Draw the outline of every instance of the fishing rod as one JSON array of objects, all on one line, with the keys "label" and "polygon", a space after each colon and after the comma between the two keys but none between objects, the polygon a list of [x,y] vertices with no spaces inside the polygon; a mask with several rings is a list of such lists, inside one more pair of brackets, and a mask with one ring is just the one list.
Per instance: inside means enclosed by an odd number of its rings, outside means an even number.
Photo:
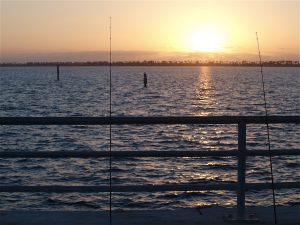
[{"label": "fishing rod", "polygon": [[264,106],[265,112],[265,118],[267,129],[267,142],[268,146],[269,158],[270,172],[272,189],[273,205],[274,220],[274,224],[277,225],[277,215],[276,204],[275,189],[274,185],[273,166],[271,151],[270,136],[269,128],[268,111],[266,97],[265,84],[263,71],[263,67],[262,63],[261,54],[258,36],[257,31],[256,33],[257,45],[260,63],[260,67],[261,79],[263,91]]},{"label": "fishing rod", "polygon": [[111,71],[112,63],[111,42],[112,38],[110,37],[112,36],[111,31],[111,16],[110,18],[110,27],[109,25],[110,35],[109,39],[110,41],[110,47],[109,52],[110,50],[109,57],[109,140],[110,138],[109,145],[109,194],[109,207],[110,211],[109,216],[110,225],[112,224],[112,81],[111,76],[112,78]]}]

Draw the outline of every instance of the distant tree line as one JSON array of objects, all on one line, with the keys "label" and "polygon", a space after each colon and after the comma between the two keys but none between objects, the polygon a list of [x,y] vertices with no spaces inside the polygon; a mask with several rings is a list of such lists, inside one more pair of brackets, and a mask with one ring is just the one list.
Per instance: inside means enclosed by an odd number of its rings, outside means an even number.
[{"label": "distant tree line", "polygon": [[[196,61],[188,60],[186,61],[118,61],[112,62],[112,66],[259,66],[260,64],[259,62],[247,61]],[[111,64],[106,61],[89,61],[85,62],[38,62],[16,63],[0,63],[0,67],[23,66],[54,66],[58,65],[63,66],[108,66]],[[292,61],[282,60],[280,61],[266,61],[262,62],[263,66],[273,67],[271,66],[278,67],[286,66],[289,67],[300,67],[300,61]]]}]

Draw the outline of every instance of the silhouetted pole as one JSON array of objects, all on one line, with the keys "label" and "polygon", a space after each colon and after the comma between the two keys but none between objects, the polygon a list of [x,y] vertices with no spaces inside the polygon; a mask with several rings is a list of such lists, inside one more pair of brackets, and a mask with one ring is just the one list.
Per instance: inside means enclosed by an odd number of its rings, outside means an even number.
[{"label": "silhouetted pole", "polygon": [[146,89],[147,85],[147,75],[148,74],[144,73],[144,86]]},{"label": "silhouetted pole", "polygon": [[59,71],[60,73],[59,69],[59,65],[57,65],[57,79],[59,82]]}]

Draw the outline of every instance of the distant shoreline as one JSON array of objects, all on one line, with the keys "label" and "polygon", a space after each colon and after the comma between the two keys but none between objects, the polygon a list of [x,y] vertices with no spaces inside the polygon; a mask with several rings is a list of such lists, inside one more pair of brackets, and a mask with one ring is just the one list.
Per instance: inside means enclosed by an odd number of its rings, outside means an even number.
[{"label": "distant shoreline", "polygon": [[[189,61],[132,61],[124,62],[118,61],[120,62],[112,62],[111,66],[226,66],[249,67],[258,67],[260,66],[259,62],[250,62],[246,61],[238,62],[233,61],[227,62],[219,61],[201,62],[197,61],[193,62]],[[16,63],[0,63],[0,67],[25,67],[46,66],[58,66],[56,65],[65,66],[109,66],[111,63],[104,61],[99,61],[97,62],[38,62]],[[262,63],[264,67],[300,67],[300,61],[267,61]]]}]

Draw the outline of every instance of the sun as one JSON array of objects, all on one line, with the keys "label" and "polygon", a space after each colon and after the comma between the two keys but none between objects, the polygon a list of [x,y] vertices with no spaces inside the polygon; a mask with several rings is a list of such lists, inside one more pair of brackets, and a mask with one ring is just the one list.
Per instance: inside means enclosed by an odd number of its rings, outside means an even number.
[{"label": "sun", "polygon": [[222,36],[218,31],[211,28],[202,28],[201,30],[189,32],[187,36],[187,48],[191,51],[212,52],[217,52],[222,51]]}]

